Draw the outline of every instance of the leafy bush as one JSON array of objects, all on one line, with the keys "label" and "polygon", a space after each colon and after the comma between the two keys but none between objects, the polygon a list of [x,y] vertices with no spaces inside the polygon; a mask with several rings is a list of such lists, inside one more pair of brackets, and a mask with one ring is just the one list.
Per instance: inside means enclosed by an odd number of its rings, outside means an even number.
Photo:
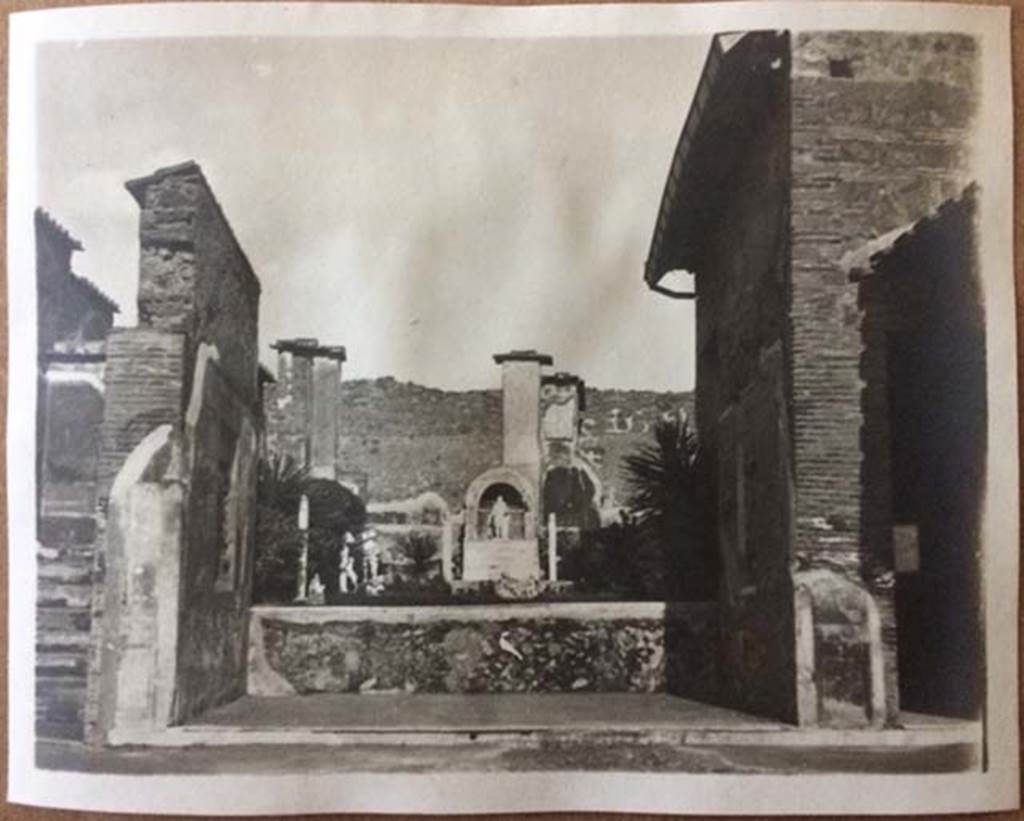
[{"label": "leafy bush", "polygon": [[258,506],[257,511],[255,558],[253,576],[253,602],[258,603],[289,603],[294,599],[297,591],[299,560],[302,548],[302,535],[297,526],[297,515],[290,515],[266,506]]},{"label": "leafy bush", "polygon": [[298,521],[300,501],[305,494],[309,501],[309,537],[308,579],[318,572],[324,585],[326,601],[330,602],[338,599],[340,558],[346,535],[362,532],[366,519],[365,507],[360,498],[339,483],[325,479],[309,479],[307,473],[290,458],[277,456],[261,460],[258,471],[256,540],[253,587],[253,600],[257,603],[289,603],[297,594],[298,572],[303,540]]}]

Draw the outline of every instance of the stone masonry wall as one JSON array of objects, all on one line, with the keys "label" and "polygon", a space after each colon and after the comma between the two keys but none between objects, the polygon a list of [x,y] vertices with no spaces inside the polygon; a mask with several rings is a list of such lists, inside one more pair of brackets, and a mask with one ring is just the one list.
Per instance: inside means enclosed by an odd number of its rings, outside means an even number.
[{"label": "stone masonry wall", "polygon": [[737,707],[786,720],[795,720],[793,591],[790,576],[790,513],[792,502],[786,379],[788,335],[785,311],[789,276],[787,250],[789,162],[788,36],[769,32],[749,35],[726,54],[690,161],[700,168],[702,156],[720,156],[727,176],[710,184],[705,208],[710,215],[697,270],[697,425],[706,454],[705,478],[716,513],[721,569],[720,601],[723,636],[723,698]]},{"label": "stone masonry wall", "polygon": [[[883,360],[864,358],[864,310],[841,262],[843,255],[884,234],[908,226],[960,192],[969,180],[967,144],[975,106],[976,42],[962,35],[828,32],[799,34],[794,38],[792,80],[792,243],[793,410],[798,502],[796,528],[797,558],[804,569],[825,568],[867,585],[881,610],[890,714],[897,710],[890,495],[885,484],[886,466],[866,459],[865,453],[886,454],[889,434],[884,414],[869,414],[865,425],[862,403],[876,401],[862,393],[866,379],[864,368],[885,369]],[[874,373],[874,384],[884,384],[883,374]]]},{"label": "stone masonry wall", "polygon": [[111,485],[125,460],[152,430],[164,424],[174,424],[180,415],[185,367],[185,339],[183,334],[147,328],[115,328],[108,339],[105,379],[105,412],[100,431],[100,456],[97,499],[97,519],[101,526],[96,535],[93,575],[95,592],[89,609],[93,638],[89,667],[88,699],[85,710],[86,736],[93,739],[99,735],[102,652],[101,638],[105,607],[104,586],[107,581],[105,546],[105,524]]},{"label": "stone masonry wall", "polygon": [[656,692],[668,689],[707,699],[715,692],[716,624],[713,605],[697,604],[674,610],[667,620],[664,604],[598,604],[375,608],[372,612],[350,608],[254,608],[250,659],[249,693],[267,695],[326,692],[427,692],[460,693],[571,692]]},{"label": "stone masonry wall", "polygon": [[[447,391],[383,378],[374,380],[344,380],[341,387],[339,470],[343,473],[361,473],[367,476],[370,502],[405,500],[432,489],[442,495],[455,510],[461,507],[467,486],[478,474],[501,463],[502,409],[499,390]],[[620,468],[622,457],[650,439],[650,428],[657,418],[692,407],[691,393],[604,390],[587,387],[586,409],[581,415],[580,448],[601,477],[608,505],[622,504],[623,494]]]},{"label": "stone masonry wall", "polygon": [[[93,606],[93,650],[90,673],[88,737],[99,741],[180,721],[242,692],[251,582],[257,432],[261,426],[257,365],[258,283],[197,164],[187,162],[126,184],[140,206],[139,328],[114,331],[108,344],[106,413],[103,421],[98,508],[105,517],[112,485],[118,489],[118,519],[108,531],[118,552],[116,564],[105,570],[103,540],[97,542],[97,593]],[[158,451],[149,450],[160,437],[167,441]]]},{"label": "stone masonry wall", "polygon": [[210,707],[230,700],[244,693],[248,608],[250,602],[255,508],[256,415],[232,386],[240,380],[230,380],[216,362],[210,362],[201,380],[197,371],[193,389],[203,395],[198,416],[185,418],[192,454],[188,492],[185,500],[181,606],[176,693],[176,720],[186,720]]},{"label": "stone masonry wall", "polygon": [[129,184],[140,205],[140,275],[138,296],[140,325],[185,332],[190,340],[190,357],[201,342],[215,345],[219,352],[221,366],[248,405],[257,403],[258,309],[260,285],[198,166],[188,165]]},{"label": "stone masonry wall", "polygon": [[289,458],[298,466],[306,465],[309,457],[309,440],[312,423],[313,375],[313,360],[307,357],[295,356],[291,352],[279,354],[276,381],[265,386],[263,403],[266,427],[266,442],[268,451],[284,458]]},{"label": "stone masonry wall", "polygon": [[[247,627],[246,608],[250,597],[252,533],[242,526],[252,512],[254,478],[246,475],[238,487],[232,479],[233,466],[239,457],[247,461],[256,444],[250,435],[262,416],[258,383],[258,319],[259,283],[198,165],[184,164],[128,184],[141,207],[139,313],[141,323],[186,332],[188,367],[182,386],[186,392],[177,422],[191,439],[190,480],[185,501],[180,630],[175,717],[180,720],[234,696],[244,690],[244,654]],[[227,516],[231,506],[240,504],[234,525]],[[204,364],[208,374],[198,368],[201,351],[210,357]]]}]

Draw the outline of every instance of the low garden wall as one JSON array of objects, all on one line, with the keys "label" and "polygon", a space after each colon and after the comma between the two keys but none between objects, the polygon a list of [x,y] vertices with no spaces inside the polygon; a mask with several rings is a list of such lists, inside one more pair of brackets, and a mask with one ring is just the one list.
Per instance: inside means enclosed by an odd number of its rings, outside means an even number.
[{"label": "low garden wall", "polygon": [[446,606],[302,607],[252,607],[248,691],[254,695],[278,695],[326,692],[378,693],[383,692],[479,693],[599,691],[608,692],[654,692],[667,690],[694,698],[712,698],[716,692],[717,615],[714,603],[604,602],[573,602]]}]

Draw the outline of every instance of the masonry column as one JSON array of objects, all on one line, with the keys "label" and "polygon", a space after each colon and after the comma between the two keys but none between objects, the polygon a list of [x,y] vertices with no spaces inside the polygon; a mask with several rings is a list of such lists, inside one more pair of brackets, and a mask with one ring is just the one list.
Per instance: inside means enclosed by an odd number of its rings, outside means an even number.
[{"label": "masonry column", "polygon": [[534,488],[539,488],[541,464],[540,407],[541,367],[553,364],[553,357],[531,350],[514,350],[507,353],[493,355],[494,361],[502,367],[503,435],[503,465],[515,469],[531,482]]},{"label": "masonry column", "polygon": [[265,400],[268,432],[268,446],[276,453],[289,456],[316,478],[336,479],[337,473],[337,456],[342,365],[347,360],[344,346],[321,346],[316,338],[296,338],[277,341],[273,347],[279,352],[278,383]]}]

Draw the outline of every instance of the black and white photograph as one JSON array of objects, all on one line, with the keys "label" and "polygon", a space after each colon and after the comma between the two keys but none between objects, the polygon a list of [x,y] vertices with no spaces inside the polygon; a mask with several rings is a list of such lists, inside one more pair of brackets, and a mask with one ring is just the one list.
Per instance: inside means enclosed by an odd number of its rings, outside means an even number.
[{"label": "black and white photograph", "polygon": [[1017,403],[1011,226],[1012,170],[1008,11],[929,4],[717,4],[520,9],[266,3],[73,9],[11,17],[8,491],[11,582],[11,801],[142,813],[529,810],[949,812],[1017,807]]}]

